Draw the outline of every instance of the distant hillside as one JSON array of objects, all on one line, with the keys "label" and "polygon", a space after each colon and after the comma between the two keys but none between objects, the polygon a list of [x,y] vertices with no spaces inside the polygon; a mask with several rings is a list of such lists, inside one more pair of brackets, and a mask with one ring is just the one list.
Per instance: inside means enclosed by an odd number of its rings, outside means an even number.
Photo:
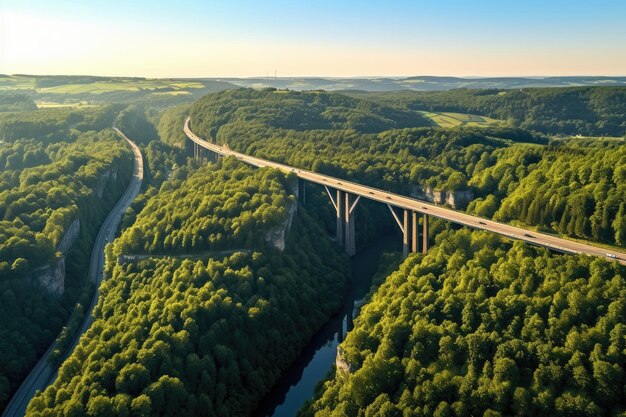
[{"label": "distant hillside", "polygon": [[142,96],[150,96],[170,99],[174,95],[181,101],[191,101],[189,95],[197,98],[207,93],[240,87],[259,88],[272,88],[296,90],[358,91],[373,91],[377,92],[405,90],[422,91],[440,91],[463,88],[472,89],[516,89],[536,87],[609,86],[626,86],[626,77],[582,76],[558,77],[492,77],[486,78],[472,77],[468,78],[433,76],[336,78],[330,77],[288,77],[216,78],[181,78],[155,79],[139,77],[111,77],[80,75],[67,76],[29,75],[0,75],[0,93],[13,91],[28,92],[49,99],[64,97],[88,99],[97,95],[96,100],[120,100]]},{"label": "distant hillside", "polygon": [[571,77],[538,77],[534,78],[514,77],[472,78],[426,76],[414,76],[410,77],[379,77],[345,78],[298,77],[262,78],[221,78],[217,80],[231,83],[240,86],[256,88],[272,87],[277,88],[287,88],[293,90],[309,90],[313,89],[338,90],[389,91],[405,90],[426,91],[438,91],[462,88],[480,89],[487,88],[508,89],[538,87],[604,86],[626,86],[626,77],[577,76]]},{"label": "distant hillside", "polygon": [[404,110],[432,112],[452,112],[469,113],[507,121],[510,125],[551,134],[590,135],[604,135],[623,136],[626,131],[626,86],[612,87],[527,88],[514,90],[498,89],[462,89],[447,91],[420,92],[414,91],[390,92],[343,92],[347,95],[361,99],[366,98],[383,105],[394,106]]},{"label": "distant hillside", "polygon": [[157,106],[165,107],[182,102],[190,102],[208,93],[239,87],[227,82],[215,80],[181,79],[154,79],[134,77],[65,76],[11,75],[0,75],[0,98],[7,95],[19,95],[35,101],[38,107],[59,107],[92,104],[125,103],[142,101]]}]

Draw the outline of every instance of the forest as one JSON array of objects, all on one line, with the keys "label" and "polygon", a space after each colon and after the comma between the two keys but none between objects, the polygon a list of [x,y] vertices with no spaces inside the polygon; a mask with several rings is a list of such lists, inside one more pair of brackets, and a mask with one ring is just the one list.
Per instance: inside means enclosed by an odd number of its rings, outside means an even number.
[{"label": "forest", "polygon": [[[27,415],[182,415],[249,416],[318,329],[341,307],[349,274],[349,261],[331,239],[335,218],[323,190],[308,186],[307,205],[295,202],[296,177],[270,169],[254,169],[227,157],[211,163],[191,159],[181,125],[188,114],[197,135],[247,153],[412,196],[438,192],[472,195],[455,209],[551,233],[626,247],[626,147],[621,139],[562,138],[576,134],[623,136],[626,130],[624,88],[530,88],[378,93],[231,89],[206,95],[191,105],[184,95],[160,99],[161,89],[191,89],[194,82],[153,86],[150,80],[136,79],[141,91],[105,93],[99,106],[35,110],[32,93],[0,94],[0,360],[0,411],[34,362],[58,333],[85,289],[83,279],[97,227],[125,186],[131,171],[131,152],[109,127],[117,126],[140,145],[145,159],[144,189],[123,216],[119,237],[106,248],[106,274],[91,327],[60,369],[56,381],[31,401]],[[436,242],[427,255],[412,255],[387,277],[380,276],[349,337],[341,344],[336,369],[301,413],[305,416],[621,415],[625,413],[626,270],[618,264],[583,256],[559,256],[537,248],[433,221],[431,231]],[[32,287],[31,272],[60,259],[59,244],[75,218],[81,221],[80,235],[66,257],[66,291],[59,299]],[[385,207],[363,201],[357,209],[357,243],[360,248],[395,227]],[[450,111],[480,114],[504,121],[495,126],[446,128],[436,127],[423,111]],[[103,79],[51,79],[36,79],[38,90],[99,82]],[[103,105],[132,96],[132,103]],[[276,243],[287,224],[284,246]]]},{"label": "forest", "polygon": [[[346,260],[323,233],[302,207],[298,208],[282,253],[261,239],[237,241],[238,229],[246,227],[246,216],[283,220],[289,203],[289,181],[279,171],[253,170],[234,160],[224,160],[217,164],[190,171],[186,179],[166,182],[155,196],[137,216],[136,222],[116,241],[107,258],[107,273],[112,276],[103,284],[99,301],[94,313],[95,321],[69,359],[64,362],[54,383],[31,401],[26,415],[86,415],[99,416],[122,415],[205,415],[222,417],[248,415],[315,331],[340,305],[345,288],[348,268]],[[152,204],[172,200],[175,187],[177,209],[170,213],[175,217],[207,215],[212,228],[201,231],[206,240],[211,232],[224,234],[223,247],[237,249],[231,256],[210,256],[194,261],[173,256],[118,264],[113,254],[132,246],[132,237],[139,236],[139,248],[149,248],[155,237],[136,232],[147,231],[156,220],[157,232],[178,242],[191,241],[197,232],[176,219],[161,221]],[[272,229],[274,221],[256,223],[255,235],[261,236]],[[233,203],[240,200],[247,191],[251,206],[237,208]],[[213,221],[207,208],[228,209]],[[236,179],[245,177],[245,185],[234,187]],[[180,247],[198,251],[202,246]],[[188,211],[197,203],[197,212]],[[197,187],[201,183],[209,183],[205,188]]]},{"label": "forest", "polygon": [[315,398],[300,412],[299,416],[536,416],[616,416],[625,414],[626,312],[626,268],[616,263],[581,255],[556,256],[543,249],[531,247],[520,242],[508,243],[491,234],[464,230],[442,232],[427,255],[412,255],[379,286],[356,320],[355,327],[339,347],[337,366],[332,376],[320,386]]},{"label": "forest", "polygon": [[289,206],[295,204],[294,197],[287,194],[295,183],[276,170],[258,170],[239,164],[232,158],[220,162],[224,169],[216,169],[210,164],[200,168],[191,176],[184,180],[173,179],[162,186],[157,194],[150,199],[132,227],[124,231],[117,242],[117,249],[126,254],[174,254],[248,247],[264,243],[263,232],[283,225],[287,220]]},{"label": "forest", "polygon": [[540,230],[596,241],[607,242],[626,247],[626,145],[597,144],[597,146],[535,149],[528,147],[511,148],[498,151],[495,164],[475,174],[468,184],[476,188],[479,197],[469,204],[468,211],[504,222],[518,221],[527,225],[537,225]]},{"label": "forest", "polygon": [[0,137],[5,142],[11,142],[18,139],[33,139],[45,143],[50,143],[75,139],[81,132],[102,130],[111,127],[117,112],[126,106],[112,105],[83,109],[57,108],[26,112],[10,113],[0,113]]},{"label": "forest", "polygon": [[[103,117],[103,113],[45,111],[33,113],[10,113],[0,116],[0,129],[4,143],[0,148],[0,294],[2,298],[0,305],[0,410],[4,408],[11,394],[54,339],[67,319],[83,289],[93,241],[99,224],[124,189],[130,177],[132,166],[131,150],[110,130],[80,132],[81,123],[90,123]],[[38,280],[41,270],[57,264],[62,259],[65,271],[64,290],[61,295],[53,295]],[[80,232],[66,257],[61,251],[62,241],[71,225],[79,221]]]},{"label": "forest", "polygon": [[0,94],[0,112],[13,112],[28,111],[32,111],[37,109],[35,102],[27,96],[23,94]]},{"label": "forest", "polygon": [[[625,179],[626,147],[619,141],[561,142],[548,144],[547,137],[517,127],[461,128],[449,129],[426,127],[427,122],[418,114],[409,109],[397,110],[360,99],[347,99],[333,93],[315,92],[301,93],[268,89],[263,91],[247,90],[227,91],[206,96],[191,106],[188,112],[192,118],[193,128],[199,135],[228,145],[236,150],[408,195],[429,189],[447,192],[471,191],[476,199],[467,208],[470,212],[503,221],[514,221],[550,232],[624,246],[626,233],[626,183]],[[180,112],[169,115],[164,124],[180,123],[184,116]],[[397,96],[399,102],[406,93],[387,93],[388,101]],[[361,129],[360,119],[370,127]],[[164,125],[159,130],[168,131]]]},{"label": "forest", "polygon": [[604,135],[624,137],[626,130],[626,86],[614,87],[527,88],[517,89],[457,89],[445,91],[427,92],[347,93],[354,96],[372,100],[381,104],[392,105],[401,109],[437,111],[451,111],[477,114],[505,120],[512,126],[551,134],[584,135],[599,136]]}]

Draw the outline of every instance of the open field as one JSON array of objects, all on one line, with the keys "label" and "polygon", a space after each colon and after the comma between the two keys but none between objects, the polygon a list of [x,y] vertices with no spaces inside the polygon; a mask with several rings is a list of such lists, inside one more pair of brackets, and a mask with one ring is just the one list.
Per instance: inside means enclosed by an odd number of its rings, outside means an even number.
[{"label": "open field", "polygon": [[125,78],[96,79],[91,77],[42,77],[15,75],[0,75],[0,91],[11,91],[26,90],[42,94],[101,94],[111,92],[136,92],[145,91],[186,94],[191,90],[204,88],[206,83],[199,81],[160,79]]},{"label": "open field", "polygon": [[0,75],[0,92],[4,91],[21,90],[33,90],[35,87],[35,79],[27,77],[12,76]]},{"label": "open field", "polygon": [[[36,91],[40,93],[78,94],[99,94],[118,91],[137,92],[144,90],[159,92],[171,92],[184,91],[188,89],[193,89],[202,88],[204,84],[198,83],[188,83],[172,82],[164,80],[140,80],[136,81],[125,81],[121,82],[109,81],[100,81],[92,83],[80,84],[67,84],[44,88],[37,88]],[[166,89],[170,91],[161,91]]]},{"label": "open field", "polygon": [[434,122],[437,126],[445,128],[451,128],[460,126],[483,127],[487,126],[504,125],[504,122],[500,120],[494,119],[484,116],[469,114],[449,112],[436,112],[420,111],[421,114]]},{"label": "open field", "polygon": [[79,107],[83,108],[90,107],[97,107],[97,105],[90,104],[84,101],[79,102],[75,103],[61,103],[45,101],[36,101],[35,103],[39,109],[50,108],[74,108]]}]

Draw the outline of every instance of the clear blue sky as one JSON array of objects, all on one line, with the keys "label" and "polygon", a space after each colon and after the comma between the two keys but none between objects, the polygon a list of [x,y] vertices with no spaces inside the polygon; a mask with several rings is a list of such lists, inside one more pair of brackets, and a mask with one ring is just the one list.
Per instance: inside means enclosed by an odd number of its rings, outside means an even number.
[{"label": "clear blue sky", "polygon": [[583,74],[626,75],[626,0],[555,1],[458,0],[404,1],[214,1],[184,0],[161,2],[140,0],[136,1],[3,0],[0,18],[0,73],[82,73],[112,75],[175,76],[256,76],[277,70],[279,76],[454,75],[566,75]]}]

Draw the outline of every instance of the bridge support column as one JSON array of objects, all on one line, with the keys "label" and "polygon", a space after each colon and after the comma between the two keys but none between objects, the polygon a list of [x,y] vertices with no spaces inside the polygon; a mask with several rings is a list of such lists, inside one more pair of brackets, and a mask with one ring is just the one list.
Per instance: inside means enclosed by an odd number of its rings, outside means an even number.
[{"label": "bridge support column", "polygon": [[418,252],[418,234],[417,230],[418,226],[418,219],[416,211],[412,211],[411,214],[411,252],[416,253],[414,252]]},{"label": "bridge support column", "polygon": [[418,221],[417,212],[405,209],[403,211],[403,217],[401,220],[391,205],[387,204],[389,209],[400,229],[403,236],[403,257],[406,258],[410,252],[418,252]]},{"label": "bridge support column", "polygon": [[423,218],[423,233],[422,254],[426,254],[428,250],[428,215],[424,213]]},{"label": "bridge support column", "polygon": [[342,205],[343,197],[343,192],[337,189],[336,194],[336,234],[337,244],[340,246],[344,246],[343,220],[343,203]]},{"label": "bridge support column", "polygon": [[198,160],[198,154],[199,148],[198,144],[194,142],[194,159]]},{"label": "bridge support column", "polygon": [[352,199],[353,196],[346,192],[345,195],[344,220],[345,242],[345,252],[348,256],[352,256],[356,253],[355,234],[354,210],[361,196],[358,196],[353,202]]},{"label": "bridge support column", "polygon": [[405,209],[404,211],[403,209],[403,226],[402,230],[403,234],[403,256],[405,259],[408,255],[409,251],[409,243],[410,245],[409,236],[410,226],[409,211]]},{"label": "bridge support column", "polygon": [[303,205],[306,204],[306,183],[303,179],[299,178],[298,181],[298,195],[299,199]]},{"label": "bridge support column", "polygon": [[340,190],[336,190],[336,198],[333,197],[333,195],[327,186],[324,186],[330,200],[336,211],[336,239],[337,243],[340,247],[344,245],[344,241],[343,224],[344,220],[343,211],[343,203],[344,193]]}]

